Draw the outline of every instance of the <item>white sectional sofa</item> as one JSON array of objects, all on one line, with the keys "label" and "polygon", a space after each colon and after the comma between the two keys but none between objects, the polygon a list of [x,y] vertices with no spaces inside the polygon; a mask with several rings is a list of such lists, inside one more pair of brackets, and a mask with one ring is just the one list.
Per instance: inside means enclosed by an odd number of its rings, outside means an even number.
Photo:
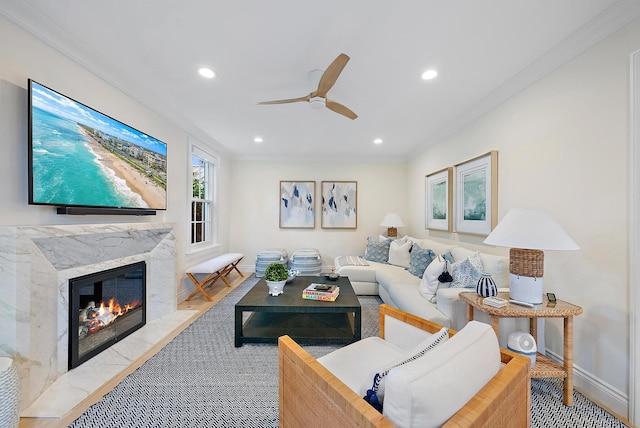
[{"label": "white sectional sofa", "polygon": [[[445,326],[458,330],[462,329],[467,324],[467,305],[457,297],[460,292],[475,291],[475,287],[471,288],[450,288],[450,283],[440,283],[434,297],[425,293],[425,283],[417,276],[411,273],[406,266],[406,261],[391,254],[391,263],[382,263],[361,258],[337,256],[335,262],[336,273],[348,277],[357,294],[366,295],[379,295],[383,302],[389,305]],[[509,264],[508,257],[481,252],[473,248],[467,248],[456,242],[443,242],[430,239],[422,239],[411,237],[405,237],[408,241],[422,249],[430,249],[437,255],[451,254],[454,262],[459,262],[470,257],[481,258],[484,272],[490,273],[500,291],[508,291],[509,281]],[[500,319],[500,342],[504,347],[509,333],[518,330],[528,331],[528,320]],[[490,318],[484,313],[476,311],[474,319],[490,323]],[[366,266],[357,264],[367,262]],[[402,263],[397,265],[392,263]]]}]

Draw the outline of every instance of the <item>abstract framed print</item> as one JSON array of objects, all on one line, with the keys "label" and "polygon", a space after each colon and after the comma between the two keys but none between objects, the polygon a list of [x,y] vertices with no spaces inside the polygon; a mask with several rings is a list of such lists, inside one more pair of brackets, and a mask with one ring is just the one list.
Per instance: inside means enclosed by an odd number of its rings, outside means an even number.
[{"label": "abstract framed print", "polygon": [[313,229],[315,225],[315,181],[280,181],[279,224],[280,228],[309,228]]},{"label": "abstract framed print", "polygon": [[333,228],[348,229],[357,229],[357,181],[321,181],[321,187],[322,198],[321,207],[321,227],[327,229]]}]

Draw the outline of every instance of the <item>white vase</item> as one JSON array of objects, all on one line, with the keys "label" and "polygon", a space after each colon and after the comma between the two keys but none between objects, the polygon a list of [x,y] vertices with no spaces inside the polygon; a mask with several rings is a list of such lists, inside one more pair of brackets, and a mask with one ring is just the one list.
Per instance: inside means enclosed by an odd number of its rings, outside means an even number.
[{"label": "white vase", "polygon": [[269,294],[273,296],[277,296],[283,293],[283,289],[286,282],[286,280],[282,281],[271,281],[265,280],[269,289]]}]

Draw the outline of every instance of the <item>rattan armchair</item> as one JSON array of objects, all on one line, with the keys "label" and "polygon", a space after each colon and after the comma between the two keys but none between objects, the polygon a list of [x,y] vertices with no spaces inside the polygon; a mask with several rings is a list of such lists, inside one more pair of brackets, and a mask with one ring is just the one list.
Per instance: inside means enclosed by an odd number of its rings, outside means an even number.
[{"label": "rattan armchair", "polygon": [[[376,410],[323,366],[288,336],[281,336],[279,340],[279,419],[281,427],[306,427],[310,428],[347,427],[391,427],[395,425]],[[446,422],[445,427],[504,427],[509,426],[526,427],[530,426],[530,359],[501,348],[502,368],[472,399]],[[437,332],[442,327],[431,322],[383,304],[380,308],[380,331],[383,338],[385,316],[389,316],[432,333]]]}]

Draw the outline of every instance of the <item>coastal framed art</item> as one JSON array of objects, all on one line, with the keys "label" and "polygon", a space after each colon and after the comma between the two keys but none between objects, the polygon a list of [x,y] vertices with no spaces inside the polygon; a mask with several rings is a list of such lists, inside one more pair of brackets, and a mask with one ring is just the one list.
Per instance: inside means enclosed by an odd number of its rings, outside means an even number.
[{"label": "coastal framed art", "polygon": [[315,226],[315,181],[280,181],[280,193],[279,228],[306,228],[313,229]]},{"label": "coastal framed art", "polygon": [[498,151],[492,151],[459,164],[455,166],[455,176],[456,180],[455,187],[456,192],[455,201],[455,228],[456,232],[484,235],[488,235],[497,223],[498,194],[497,190],[498,182]]},{"label": "coastal framed art", "polygon": [[322,197],[321,210],[321,228],[330,229],[336,228],[341,229],[357,229],[357,181],[321,181],[321,188]]},{"label": "coastal framed art", "polygon": [[425,228],[437,230],[452,231],[453,221],[453,200],[452,196],[453,188],[453,167],[449,167],[442,170],[430,174],[425,177]]}]

